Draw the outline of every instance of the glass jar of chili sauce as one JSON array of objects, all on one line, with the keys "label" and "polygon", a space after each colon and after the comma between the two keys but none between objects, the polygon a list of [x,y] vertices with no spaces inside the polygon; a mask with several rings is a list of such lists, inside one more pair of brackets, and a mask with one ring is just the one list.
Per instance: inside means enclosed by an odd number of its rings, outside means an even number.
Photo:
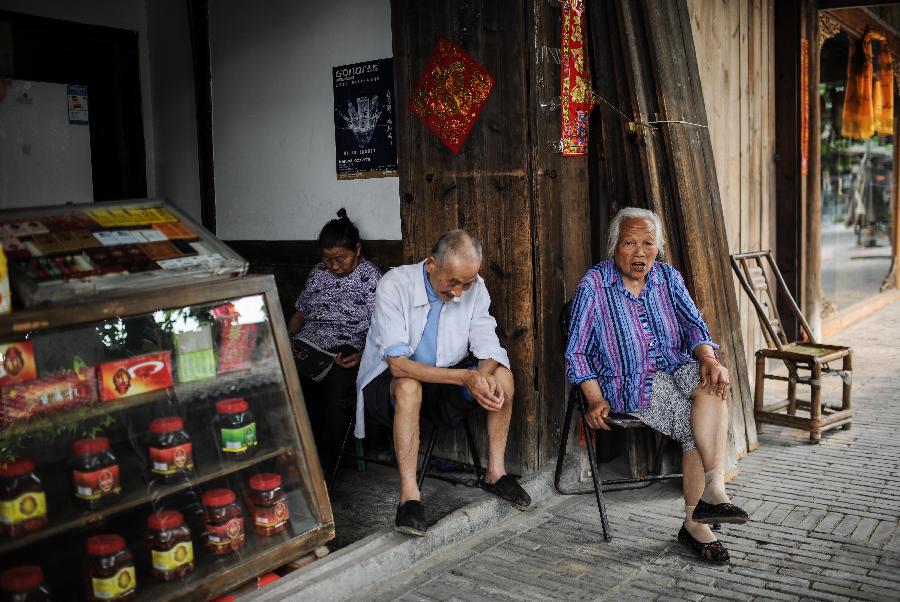
[{"label": "glass jar of chili sauce", "polygon": [[44,575],[40,566],[24,565],[10,568],[0,573],[0,589],[2,593],[1,600],[12,602],[46,602],[51,600],[50,593],[44,582]]},{"label": "glass jar of chili sauce", "polygon": [[152,573],[155,578],[162,581],[170,581],[184,576],[194,569],[194,557],[191,533],[180,512],[173,510],[165,510],[150,515],[147,520],[148,530],[147,539],[151,554]]},{"label": "glass jar of chili sauce", "polygon": [[40,480],[36,474],[34,462],[28,458],[19,458],[6,463],[0,463],[0,533],[12,537],[37,530],[45,526],[48,521],[45,494]]},{"label": "glass jar of chili sauce", "polygon": [[223,456],[233,459],[240,459],[252,454],[258,445],[256,424],[254,414],[250,409],[247,401],[241,398],[231,398],[216,402],[215,430]]},{"label": "glass jar of chili sauce", "polygon": [[225,488],[208,490],[202,497],[205,513],[206,531],[205,535],[207,548],[215,555],[219,556],[229,554],[236,551],[245,544],[246,537],[244,527],[244,517],[240,507],[236,501],[236,495],[232,490]]},{"label": "glass jar of chili sauce", "polygon": [[120,475],[118,461],[111,451],[108,438],[104,437],[77,439],[72,446],[72,461],[73,491],[75,499],[81,506],[93,510],[116,501],[121,493]]},{"label": "glass jar of chili sauce", "polygon": [[255,534],[262,536],[271,536],[285,531],[290,517],[288,511],[286,494],[282,486],[282,479],[280,475],[275,473],[261,473],[252,476],[249,481],[252,519]]},{"label": "glass jar of chili sauce", "polygon": [[193,471],[193,459],[191,438],[184,429],[184,422],[182,418],[170,416],[154,419],[149,426],[150,439],[149,452],[149,467],[151,475],[166,482],[177,480],[184,476],[190,476]]},{"label": "glass jar of chili sauce", "polygon": [[85,587],[85,599],[92,601],[111,600],[126,601],[135,599],[137,591],[135,570],[133,557],[126,546],[124,538],[115,534],[106,534],[89,537],[86,543],[86,556],[83,572]]}]

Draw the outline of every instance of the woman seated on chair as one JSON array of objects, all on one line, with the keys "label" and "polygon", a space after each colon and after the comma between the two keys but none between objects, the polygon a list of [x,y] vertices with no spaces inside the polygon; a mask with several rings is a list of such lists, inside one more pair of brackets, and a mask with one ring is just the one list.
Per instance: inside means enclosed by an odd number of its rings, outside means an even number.
[{"label": "woman seated on chair", "polygon": [[566,354],[568,379],[581,388],[588,405],[586,419],[591,428],[609,430],[605,420],[610,413],[633,415],[653,429],[680,442],[683,452],[683,486],[686,517],[677,538],[705,561],[726,562],[730,555],[707,526],[714,523],[742,523],[748,520],[746,512],[731,503],[725,489],[723,472],[728,418],[726,399],[729,382],[728,370],[719,363],[708,328],[688,292],[681,276],[671,265],[658,260],[663,254],[663,231],[659,217],[652,211],[629,207],[621,210],[609,224],[608,259],[590,268],[578,286],[573,303]]},{"label": "woman seated on chair", "polygon": [[333,365],[320,383],[301,376],[301,382],[322,465],[326,470],[332,465],[355,407],[356,398],[355,384],[362,351],[374,308],[375,292],[381,273],[375,264],[361,257],[361,241],[359,232],[344,208],[322,228],[318,238],[322,261],[313,268],[295,304],[296,311],[287,325],[295,344],[295,353],[300,349],[296,342],[301,339],[335,355]]}]

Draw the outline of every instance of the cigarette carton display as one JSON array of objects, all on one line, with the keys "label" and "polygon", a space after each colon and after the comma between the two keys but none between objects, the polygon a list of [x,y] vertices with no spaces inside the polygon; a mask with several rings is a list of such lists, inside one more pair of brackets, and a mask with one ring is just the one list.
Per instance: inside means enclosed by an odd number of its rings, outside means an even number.
[{"label": "cigarette carton display", "polygon": [[99,366],[100,397],[102,401],[113,401],[131,396],[163,389],[173,386],[171,363],[171,352],[165,351],[104,363]]}]

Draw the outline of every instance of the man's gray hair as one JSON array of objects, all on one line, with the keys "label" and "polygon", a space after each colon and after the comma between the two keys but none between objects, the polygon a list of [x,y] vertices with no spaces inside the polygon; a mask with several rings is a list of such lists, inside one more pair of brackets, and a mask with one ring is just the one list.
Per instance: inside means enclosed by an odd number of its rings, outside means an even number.
[{"label": "man's gray hair", "polygon": [[652,222],[659,256],[664,256],[664,237],[661,219],[656,213],[650,210],[636,207],[625,207],[618,212],[609,224],[608,244],[607,249],[608,256],[612,257],[619,240],[621,226],[622,222],[628,219],[645,219]]},{"label": "man's gray hair", "polygon": [[431,255],[435,260],[438,267],[443,267],[451,257],[457,257],[474,261],[480,262],[482,258],[482,247],[479,241],[464,230],[460,229],[454,229],[443,234],[434,245],[431,250]]}]

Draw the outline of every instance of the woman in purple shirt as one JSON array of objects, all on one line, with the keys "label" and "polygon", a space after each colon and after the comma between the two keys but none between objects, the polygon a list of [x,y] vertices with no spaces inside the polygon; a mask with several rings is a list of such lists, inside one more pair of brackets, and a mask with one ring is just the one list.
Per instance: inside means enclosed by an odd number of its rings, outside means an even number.
[{"label": "woman in purple shirt", "polygon": [[358,230],[343,208],[337,212],[338,218],[330,221],[324,226],[317,240],[323,260],[312,269],[305,286],[295,304],[296,311],[289,321],[288,328],[293,340],[302,339],[322,349],[336,354],[334,364],[321,382],[302,377],[301,382],[322,465],[327,470],[331,466],[355,406],[356,397],[355,384],[362,351],[374,308],[376,286],[381,276],[380,270],[371,262],[361,257],[361,240]]},{"label": "woman in purple shirt", "polygon": [[715,523],[745,523],[749,516],[731,503],[725,490],[723,473],[728,415],[725,401],[729,384],[728,370],[719,363],[708,328],[689,294],[680,274],[670,265],[657,260],[664,248],[660,218],[652,211],[630,207],[621,210],[611,222],[608,243],[609,259],[590,268],[581,281],[574,297],[566,354],[568,379],[579,386],[588,404],[587,423],[594,429],[610,430],[605,420],[610,413],[629,414],[680,443],[683,450],[683,481],[686,517],[678,538],[706,562],[728,562],[729,554],[707,525]]}]

